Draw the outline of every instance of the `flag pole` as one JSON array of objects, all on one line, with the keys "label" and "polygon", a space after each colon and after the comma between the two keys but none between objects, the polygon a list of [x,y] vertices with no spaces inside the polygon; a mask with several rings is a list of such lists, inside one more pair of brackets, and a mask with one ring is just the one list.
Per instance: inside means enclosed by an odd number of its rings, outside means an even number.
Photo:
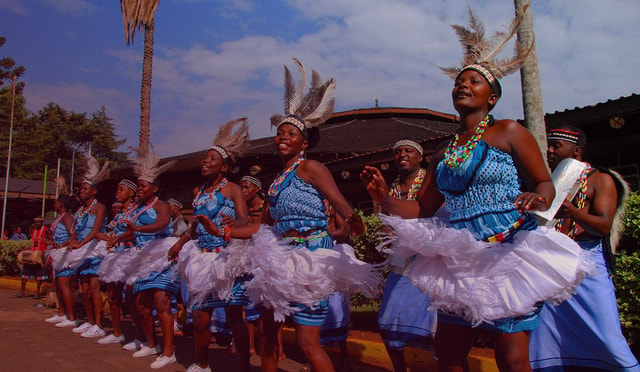
[{"label": "flag pole", "polygon": [[12,82],[12,97],[10,119],[9,143],[8,147],[8,151],[4,192],[3,210],[2,217],[2,234],[4,234],[6,223],[6,217],[7,201],[9,180],[10,170],[10,164],[12,145],[12,133],[14,113],[15,92],[16,82],[16,77],[14,74]]}]

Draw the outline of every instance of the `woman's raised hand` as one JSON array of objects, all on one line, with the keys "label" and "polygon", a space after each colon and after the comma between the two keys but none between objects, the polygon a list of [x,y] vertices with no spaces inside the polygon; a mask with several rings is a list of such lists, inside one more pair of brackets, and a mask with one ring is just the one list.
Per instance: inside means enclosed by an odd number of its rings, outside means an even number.
[{"label": "woman's raised hand", "polygon": [[389,191],[385,180],[378,168],[369,166],[365,166],[364,170],[361,172],[360,177],[361,180],[364,184],[368,193],[374,201],[380,204],[384,202],[389,196]]}]

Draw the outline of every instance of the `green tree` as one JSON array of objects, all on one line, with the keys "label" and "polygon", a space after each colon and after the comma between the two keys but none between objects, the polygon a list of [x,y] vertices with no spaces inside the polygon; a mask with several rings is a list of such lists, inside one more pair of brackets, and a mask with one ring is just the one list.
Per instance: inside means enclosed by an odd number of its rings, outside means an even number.
[{"label": "green tree", "polygon": [[120,0],[121,9],[123,16],[125,39],[128,45],[132,43],[134,38],[136,29],[144,28],[145,33],[144,41],[143,64],[140,104],[141,108],[140,125],[140,148],[147,149],[149,145],[150,129],[151,82],[152,72],[153,48],[155,23],[154,22],[154,16],[160,0]]}]

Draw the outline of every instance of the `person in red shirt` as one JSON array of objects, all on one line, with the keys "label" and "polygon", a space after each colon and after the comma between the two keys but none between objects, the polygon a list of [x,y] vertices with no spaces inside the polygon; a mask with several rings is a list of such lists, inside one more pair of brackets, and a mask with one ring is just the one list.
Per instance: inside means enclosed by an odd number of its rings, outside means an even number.
[{"label": "person in red shirt", "polygon": [[[21,276],[21,288],[17,297],[25,297],[25,290],[28,279],[35,279],[37,284],[36,294],[33,299],[39,299],[45,296],[41,292],[41,288],[42,282],[49,279],[49,274],[44,265],[44,260],[39,263],[26,263],[24,264]],[[47,248],[46,230],[46,226],[43,225],[43,218],[37,216],[34,220],[33,228],[31,232],[31,240],[32,238],[31,250],[43,252]]]}]

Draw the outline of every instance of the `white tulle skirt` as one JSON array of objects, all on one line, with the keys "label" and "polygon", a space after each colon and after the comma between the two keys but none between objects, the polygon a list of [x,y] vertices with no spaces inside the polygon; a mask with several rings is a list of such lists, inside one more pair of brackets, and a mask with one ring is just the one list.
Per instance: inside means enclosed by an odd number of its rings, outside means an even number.
[{"label": "white tulle skirt", "polygon": [[550,228],[542,227],[532,231],[520,231],[515,234],[512,242],[492,243],[476,240],[468,230],[451,228],[446,219],[433,218],[419,219],[405,219],[381,215],[382,222],[393,229],[393,234],[384,239],[392,244],[392,253],[406,258],[419,253],[407,275],[416,286],[431,297],[430,310],[440,310],[458,315],[474,324],[523,315],[535,310],[535,304],[541,302],[559,303],[571,297],[586,275],[596,272],[594,263],[589,257],[589,253],[578,246],[572,239]]},{"label": "white tulle skirt", "polygon": [[135,249],[133,248],[129,248],[120,252],[109,252],[101,261],[98,273],[100,280],[106,283],[116,283],[125,282],[126,279],[125,274],[125,269],[129,263],[128,260],[132,256],[126,255],[130,251]]},{"label": "white tulle skirt", "polygon": [[77,249],[69,250],[67,248],[53,249],[48,249],[46,254],[51,258],[53,267],[55,271],[61,271],[65,269],[75,269],[87,259],[95,257],[103,257],[107,255],[106,243],[103,241],[99,241],[94,239]]},{"label": "white tulle skirt", "polygon": [[117,274],[122,276],[120,281],[124,280],[127,285],[133,285],[137,280],[146,278],[154,272],[161,273],[170,268],[172,262],[168,260],[168,251],[179,239],[175,237],[169,237],[152,240],[147,242],[139,249],[132,248],[120,253],[123,257],[117,259],[127,263],[121,267],[121,273]]},{"label": "white tulle skirt", "polygon": [[263,225],[253,237],[247,251],[248,271],[253,275],[253,279],[245,284],[249,296],[254,303],[261,303],[265,306],[274,310],[274,320],[282,322],[286,316],[301,310],[292,303],[298,303],[313,308],[321,300],[327,298],[337,291],[348,292],[359,291],[368,297],[375,298],[380,295],[382,279],[380,272],[381,267],[373,266],[357,259],[351,246],[344,244],[339,244],[330,249],[320,248],[314,251],[306,249],[298,249],[279,238],[271,227]]},{"label": "white tulle skirt", "polygon": [[202,304],[210,293],[215,298],[229,300],[236,279],[248,273],[248,240],[231,240],[227,246],[219,253],[202,251],[197,240],[191,240],[184,245],[179,254],[177,269],[182,281],[186,283],[190,298],[190,304],[195,305]]}]

